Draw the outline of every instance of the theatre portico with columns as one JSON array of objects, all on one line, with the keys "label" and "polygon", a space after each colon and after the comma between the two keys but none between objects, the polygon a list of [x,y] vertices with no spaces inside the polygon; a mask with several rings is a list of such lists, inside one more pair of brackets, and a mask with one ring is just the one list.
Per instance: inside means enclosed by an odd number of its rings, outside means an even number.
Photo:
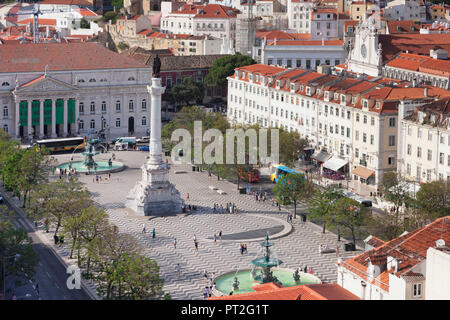
[{"label": "theatre portico with columns", "polygon": [[0,59],[5,62],[0,65],[0,106],[4,112],[0,120],[0,127],[16,138],[30,139],[35,138],[53,138],[80,135],[84,136],[97,131],[108,128],[108,138],[127,135],[146,135],[150,127],[150,97],[146,86],[151,83],[151,67],[140,63],[111,51],[95,43],[80,43],[76,44],[28,44],[0,46]]}]

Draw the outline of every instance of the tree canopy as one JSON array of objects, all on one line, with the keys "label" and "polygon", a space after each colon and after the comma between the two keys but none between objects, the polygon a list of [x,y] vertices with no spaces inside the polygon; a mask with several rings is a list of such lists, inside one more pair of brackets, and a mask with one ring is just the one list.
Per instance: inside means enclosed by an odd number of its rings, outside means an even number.
[{"label": "tree canopy", "polygon": [[215,60],[208,73],[205,78],[205,83],[210,86],[221,86],[227,84],[227,77],[233,75],[235,68],[241,67],[253,64],[256,64],[256,61],[251,58],[251,57],[238,53],[231,56],[226,56]]}]

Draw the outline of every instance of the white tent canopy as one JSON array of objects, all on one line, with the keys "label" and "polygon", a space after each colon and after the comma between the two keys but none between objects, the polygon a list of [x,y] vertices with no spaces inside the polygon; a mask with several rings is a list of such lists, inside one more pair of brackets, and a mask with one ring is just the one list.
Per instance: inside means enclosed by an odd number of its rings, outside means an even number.
[{"label": "white tent canopy", "polygon": [[324,163],[323,166],[325,168],[336,172],[338,170],[344,166],[349,162],[347,161],[333,156]]}]

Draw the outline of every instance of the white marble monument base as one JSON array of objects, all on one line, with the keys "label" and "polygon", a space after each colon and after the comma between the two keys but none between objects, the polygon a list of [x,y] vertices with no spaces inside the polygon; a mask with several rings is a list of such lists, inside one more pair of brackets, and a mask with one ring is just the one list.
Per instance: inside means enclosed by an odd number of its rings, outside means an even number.
[{"label": "white marble monument base", "polygon": [[173,184],[168,181],[168,168],[166,164],[153,165],[148,163],[142,167],[143,173],[143,179],[137,182],[135,186],[130,191],[127,197],[126,206],[127,207],[135,211],[137,215],[146,216],[174,215],[180,213],[183,202],[178,191]]}]

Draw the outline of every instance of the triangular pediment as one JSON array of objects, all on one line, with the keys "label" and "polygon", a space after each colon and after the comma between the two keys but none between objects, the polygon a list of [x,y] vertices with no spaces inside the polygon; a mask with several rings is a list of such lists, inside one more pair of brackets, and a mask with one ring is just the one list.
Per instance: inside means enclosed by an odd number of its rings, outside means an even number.
[{"label": "triangular pediment", "polygon": [[43,75],[35,79],[27,82],[19,86],[16,90],[17,93],[32,92],[60,91],[62,92],[73,91],[78,89],[77,87],[62,81],[52,78],[48,76]]}]

